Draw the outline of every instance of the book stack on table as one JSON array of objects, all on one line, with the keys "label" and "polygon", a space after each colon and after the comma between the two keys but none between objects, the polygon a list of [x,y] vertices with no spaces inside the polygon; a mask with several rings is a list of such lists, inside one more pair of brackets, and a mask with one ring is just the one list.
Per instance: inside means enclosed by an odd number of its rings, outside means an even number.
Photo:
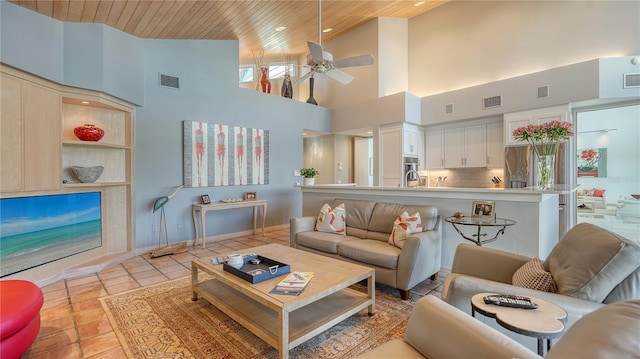
[{"label": "book stack on table", "polygon": [[270,293],[275,294],[295,295],[296,296],[301,294],[309,283],[315,272],[292,272],[275,286]]}]

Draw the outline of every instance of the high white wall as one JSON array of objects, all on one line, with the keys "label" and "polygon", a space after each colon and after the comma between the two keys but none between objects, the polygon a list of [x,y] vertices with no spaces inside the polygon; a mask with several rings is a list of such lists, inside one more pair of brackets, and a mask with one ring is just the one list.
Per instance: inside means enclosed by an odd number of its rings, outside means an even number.
[{"label": "high white wall", "polygon": [[625,56],[640,54],[640,2],[636,1],[452,1],[409,20],[409,92],[421,97],[522,75],[602,57]]}]

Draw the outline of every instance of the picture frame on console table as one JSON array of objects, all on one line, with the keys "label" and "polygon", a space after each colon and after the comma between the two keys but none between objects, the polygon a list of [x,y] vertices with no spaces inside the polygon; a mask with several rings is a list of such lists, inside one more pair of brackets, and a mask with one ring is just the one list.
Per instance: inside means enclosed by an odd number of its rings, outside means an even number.
[{"label": "picture frame on console table", "polygon": [[494,201],[473,201],[472,210],[472,217],[482,219],[495,219],[495,210],[496,206]]},{"label": "picture frame on console table", "polygon": [[209,195],[203,195],[202,194],[201,199],[202,204],[210,204],[211,202]]},{"label": "picture frame on console table", "polygon": [[243,200],[256,200],[257,198],[257,192],[244,192]]}]

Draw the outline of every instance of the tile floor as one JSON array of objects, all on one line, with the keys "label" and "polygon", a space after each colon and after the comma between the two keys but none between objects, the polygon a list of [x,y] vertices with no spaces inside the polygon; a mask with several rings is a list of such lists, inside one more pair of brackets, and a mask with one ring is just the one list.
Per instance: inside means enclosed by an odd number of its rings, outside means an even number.
[{"label": "tile floor", "polygon": [[[30,358],[72,359],[81,358],[124,358],[125,354],[103,310],[98,298],[190,275],[191,260],[195,258],[210,257],[270,243],[289,244],[289,230],[266,232],[264,237],[259,235],[241,237],[207,244],[207,249],[189,246],[187,252],[181,254],[152,258],[147,254],[138,256],[98,273],[77,278],[62,280],[42,288],[45,300],[41,313],[41,329],[38,337],[29,350],[23,355],[23,359]],[[414,300],[423,295],[430,294],[440,297],[440,290],[445,274],[441,273],[437,281],[427,280],[414,288],[410,299]]]},{"label": "tile floor", "polygon": [[611,207],[609,206],[607,210],[596,209],[594,213],[589,213],[577,212],[577,223],[581,223],[586,222],[603,228],[637,242],[640,243],[640,223],[634,223],[627,221],[623,221],[622,219],[615,216],[615,207]]}]

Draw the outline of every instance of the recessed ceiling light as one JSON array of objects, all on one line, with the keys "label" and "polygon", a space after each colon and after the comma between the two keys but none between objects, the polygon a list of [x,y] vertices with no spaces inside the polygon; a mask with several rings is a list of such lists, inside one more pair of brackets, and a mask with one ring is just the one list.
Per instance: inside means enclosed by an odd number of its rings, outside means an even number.
[{"label": "recessed ceiling light", "polygon": [[371,131],[367,131],[367,134],[373,134],[373,132]]},{"label": "recessed ceiling light", "polygon": [[91,103],[88,101],[81,101],[81,104],[85,104],[86,105]]},{"label": "recessed ceiling light", "polygon": [[327,28],[321,31],[324,33],[327,33],[332,31],[333,29],[331,28]]},{"label": "recessed ceiling light", "polygon": [[416,3],[415,2],[414,6],[421,6],[425,4],[425,1],[420,1]]},{"label": "recessed ceiling light", "polygon": [[274,30],[278,32],[279,32],[283,31],[288,27],[284,26],[279,26],[281,27],[278,27]]}]

